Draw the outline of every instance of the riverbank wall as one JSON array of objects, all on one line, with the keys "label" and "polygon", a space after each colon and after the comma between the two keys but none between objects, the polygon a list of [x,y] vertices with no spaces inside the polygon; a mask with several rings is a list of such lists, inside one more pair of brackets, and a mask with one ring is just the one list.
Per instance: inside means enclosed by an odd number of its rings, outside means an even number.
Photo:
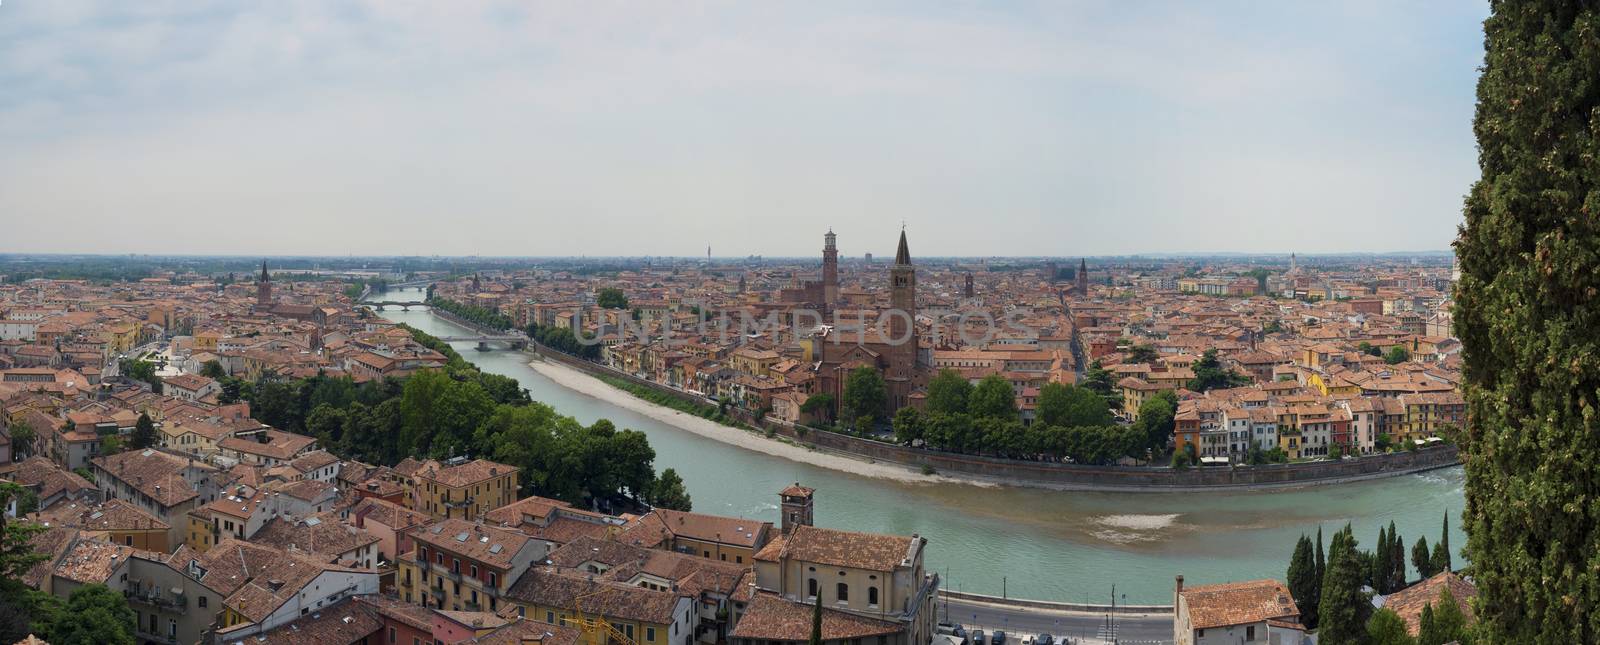
[{"label": "riverbank wall", "polygon": [[1173,605],[1136,605],[1122,604],[1114,606],[1109,605],[1047,601],[988,595],[941,589],[939,593],[941,600],[945,599],[991,605],[1066,613],[1121,614],[1147,615],[1152,614],[1172,614]]},{"label": "riverbank wall", "polygon": [[[897,445],[789,423],[770,418],[760,419],[734,409],[728,414],[753,427],[817,449],[873,461],[888,462],[949,477],[965,477],[990,483],[1063,490],[1149,491],[1167,492],[1194,489],[1237,488],[1275,488],[1331,484],[1410,474],[1459,465],[1459,451],[1453,444],[1346,460],[1248,466],[1216,466],[1181,469],[1141,466],[1095,466],[966,455]],[[534,344],[540,355],[593,376],[616,378],[692,403],[707,404],[706,400],[681,390],[630,375],[608,367]]]}]

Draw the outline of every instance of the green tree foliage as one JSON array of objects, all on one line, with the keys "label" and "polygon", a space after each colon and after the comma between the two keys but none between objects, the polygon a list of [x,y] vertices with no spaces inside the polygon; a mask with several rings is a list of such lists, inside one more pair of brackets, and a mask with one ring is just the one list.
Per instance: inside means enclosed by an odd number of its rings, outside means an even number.
[{"label": "green tree foliage", "polygon": [[1153,364],[1159,360],[1159,354],[1153,346],[1146,344],[1139,344],[1131,347],[1126,350],[1126,354],[1125,363],[1132,363]]},{"label": "green tree foliage", "polygon": [[822,616],[822,594],[820,588],[815,598],[813,612],[811,633],[809,637],[808,645],[823,645]]},{"label": "green tree foliage", "polygon": [[10,432],[15,454],[18,459],[34,454],[34,443],[37,437],[35,429],[26,421],[18,420],[10,424]]},{"label": "green tree foliage", "polygon": [[1410,636],[1405,621],[1391,609],[1385,607],[1375,612],[1366,625],[1367,641],[1370,645],[1417,645],[1417,641]]},{"label": "green tree foliage", "polygon": [[1333,535],[1324,574],[1318,609],[1318,642],[1330,645],[1361,644],[1366,636],[1366,625],[1372,610],[1370,596],[1361,589],[1365,580],[1363,559],[1357,549],[1357,541],[1348,525]]},{"label": "green tree foliage", "polygon": [[200,375],[205,377],[219,380],[229,376],[219,361],[211,360],[203,364]]},{"label": "green tree foliage", "polygon": [[53,644],[66,645],[132,645],[135,641],[134,627],[136,616],[123,595],[99,583],[92,583],[73,590],[66,603],[61,619],[55,621],[49,630],[48,641]]},{"label": "green tree foliage", "polygon": [[992,374],[983,378],[974,388],[968,403],[968,410],[975,419],[992,419],[1009,420],[1016,419],[1018,415],[1014,391],[1010,383],[1000,376]]},{"label": "green tree foliage", "polygon": [[1391,568],[1387,588],[1390,593],[1405,588],[1407,580],[1406,557],[1404,540],[1398,533],[1393,520],[1389,526],[1389,539],[1388,548],[1390,552],[1389,559]]},{"label": "green tree foliage", "polygon": [[1394,345],[1384,355],[1384,360],[1386,364],[1394,365],[1408,361],[1411,357],[1410,353],[1403,345]]},{"label": "green tree foliage", "polygon": [[887,402],[886,387],[882,377],[877,370],[867,367],[861,367],[852,371],[847,378],[843,394],[843,406],[851,421],[859,431],[866,432],[872,428],[877,418],[882,414]]},{"label": "green tree foliage", "polygon": [[401,445],[411,447],[415,451],[435,457],[447,457],[469,453],[472,433],[494,410],[495,404],[481,386],[469,381],[457,381],[444,372],[436,370],[424,370],[413,375],[405,380],[400,401],[402,420],[400,439]]},{"label": "green tree foliage", "polygon": [[666,468],[651,487],[650,503],[656,507],[688,512],[692,510],[692,501],[683,481],[674,468]]},{"label": "green tree foliage", "polygon": [[535,324],[530,326],[527,332],[529,336],[542,345],[551,349],[590,360],[600,359],[601,347],[599,343],[587,343],[580,341],[570,329],[564,327],[542,326]]},{"label": "green tree foliage", "polygon": [[615,288],[602,288],[597,292],[596,299],[597,306],[607,309],[629,309],[629,302],[626,296],[621,289]]},{"label": "green tree foliage", "polygon": [[136,422],[135,427],[130,436],[130,444],[132,448],[137,450],[153,446],[158,443],[159,437],[153,421],[146,413],[141,413]]},{"label": "green tree foliage", "polygon": [[1421,579],[1426,579],[1438,572],[1433,567],[1433,562],[1431,553],[1428,548],[1425,536],[1419,536],[1418,540],[1412,548],[1411,556],[1412,564],[1417,570]]},{"label": "green tree foliage", "polygon": [[1444,645],[1448,643],[1458,642],[1467,645],[1473,641],[1473,634],[1467,625],[1466,619],[1450,589],[1446,585],[1441,587],[1440,595],[1436,601],[1425,606],[1419,621],[1419,632],[1416,645]]},{"label": "green tree foliage", "polygon": [[479,326],[499,331],[509,330],[515,327],[515,322],[497,310],[460,302],[440,297],[429,297],[426,302],[431,307],[448,312],[462,319]]},{"label": "green tree foliage", "polygon": [[1037,398],[1037,422],[1052,426],[1063,426],[1068,427],[1106,425],[1112,423],[1112,416],[1104,398],[1089,389],[1073,385],[1050,382],[1042,386]]},{"label": "green tree foliage", "polygon": [[149,384],[153,392],[158,394],[162,392],[162,381],[156,374],[157,367],[154,362],[138,359],[122,359],[119,363],[119,370],[121,375],[127,378]]},{"label": "green tree foliage", "polygon": [[579,505],[624,494],[647,501],[657,490],[652,466],[655,454],[643,433],[629,430],[618,431],[612,423],[603,419],[586,427],[541,402],[525,406],[499,406],[476,431],[476,444],[487,446],[494,460],[519,467],[523,493],[555,498]]},{"label": "green tree foliage", "polygon": [[1287,584],[1299,610],[1302,622],[1309,629],[1315,629],[1317,622],[1317,603],[1321,582],[1318,578],[1311,539],[1302,533],[1295,546],[1286,575]]},{"label": "green tree foliage", "polygon": [[963,414],[967,412],[968,402],[973,390],[972,384],[955,370],[946,368],[939,371],[929,382],[927,388],[926,409],[931,414]]},{"label": "green tree foliage", "polygon": [[1163,390],[1147,398],[1139,407],[1138,418],[1134,426],[1144,435],[1146,448],[1157,451],[1164,450],[1174,433],[1177,404],[1176,394],[1169,390]]},{"label": "green tree foliage", "polygon": [[1453,569],[1449,543],[1449,514],[1447,510],[1444,516],[1440,541],[1435,544],[1431,557],[1432,568],[1436,573],[1449,571]]},{"label": "green tree foliage", "polygon": [[1187,388],[1193,391],[1202,392],[1214,389],[1240,387],[1249,383],[1250,379],[1222,365],[1214,349],[1208,349],[1203,353],[1202,358],[1194,363],[1193,370],[1195,377],[1188,382]]},{"label": "green tree foliage", "polygon": [[1090,364],[1080,385],[1101,396],[1106,401],[1108,409],[1119,410],[1123,407],[1122,396],[1117,390],[1113,374],[1104,368],[1097,359]]},{"label": "green tree foliage", "polygon": [[942,413],[932,413],[927,416],[923,425],[924,439],[930,447],[940,450],[959,453],[977,452],[981,445],[977,429],[970,416],[963,413],[952,414]]},{"label": "green tree foliage", "polygon": [[820,393],[809,396],[800,407],[801,412],[822,420],[824,423],[831,422],[835,408],[835,399],[833,395],[828,393]]},{"label": "green tree foliage", "polygon": [[914,407],[906,406],[896,411],[892,423],[896,441],[903,444],[909,444],[918,439],[922,438],[923,433],[921,413]]}]

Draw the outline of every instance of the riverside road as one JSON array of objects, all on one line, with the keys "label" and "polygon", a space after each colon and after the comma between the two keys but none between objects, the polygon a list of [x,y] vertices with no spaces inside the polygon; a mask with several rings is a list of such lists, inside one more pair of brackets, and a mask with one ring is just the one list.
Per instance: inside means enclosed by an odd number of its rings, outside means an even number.
[{"label": "riverside road", "polygon": [[[962,624],[969,633],[978,628],[988,634],[998,629],[1007,633],[1007,644],[1020,644],[1023,638],[1043,633],[1052,635],[1058,643],[1066,637],[1074,644],[1081,642],[1088,644],[1112,642],[1107,636],[1107,615],[1103,613],[1057,611],[955,599],[948,600],[940,599],[938,610],[941,622]],[[1110,624],[1115,633],[1117,644],[1164,644],[1172,642],[1173,628],[1171,614],[1119,614],[1111,614]]]}]

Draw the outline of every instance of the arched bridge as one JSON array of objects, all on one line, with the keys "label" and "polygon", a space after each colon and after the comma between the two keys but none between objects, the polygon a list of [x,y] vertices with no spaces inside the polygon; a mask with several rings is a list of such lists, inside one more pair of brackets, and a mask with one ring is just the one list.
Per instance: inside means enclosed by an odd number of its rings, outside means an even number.
[{"label": "arched bridge", "polygon": [[389,306],[397,306],[407,310],[412,306],[425,306],[427,303],[423,301],[368,301],[361,304],[370,306],[379,311],[383,310]]},{"label": "arched bridge", "polygon": [[528,336],[517,334],[490,335],[447,336],[439,337],[439,340],[446,342],[476,342],[479,350],[489,350],[489,342],[501,342],[509,344],[514,349],[525,349],[529,342]]}]

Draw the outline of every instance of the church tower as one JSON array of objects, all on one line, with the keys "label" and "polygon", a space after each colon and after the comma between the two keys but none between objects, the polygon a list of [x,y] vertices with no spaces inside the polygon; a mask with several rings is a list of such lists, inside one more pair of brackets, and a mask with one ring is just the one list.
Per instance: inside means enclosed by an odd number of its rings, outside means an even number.
[{"label": "church tower", "polygon": [[914,320],[916,313],[915,290],[915,270],[911,263],[906,235],[903,228],[899,241],[894,265],[890,268],[891,306],[888,335],[891,343],[900,343],[891,347],[888,352],[888,368],[885,378],[890,400],[891,411],[907,404],[913,385],[918,347],[915,335]]},{"label": "church tower", "polygon": [[1086,298],[1088,295],[1088,271],[1085,260],[1080,258],[1080,266],[1077,272],[1076,279],[1076,285],[1079,298]]},{"label": "church tower", "polygon": [[258,309],[264,311],[270,309],[272,305],[272,288],[266,262],[267,261],[263,260],[260,274],[257,283],[257,301],[256,305]]},{"label": "church tower", "polygon": [[798,482],[780,492],[781,508],[780,529],[783,535],[788,535],[798,526],[813,526],[814,489],[802,486]]},{"label": "church tower", "polygon": [[824,294],[822,303],[830,309],[837,304],[837,299],[839,290],[837,269],[838,255],[836,244],[836,237],[830,227],[825,236],[825,245],[823,251],[823,260],[822,277]]},{"label": "church tower", "polygon": [[964,298],[971,299],[975,297],[974,278],[972,273],[968,272],[965,276],[964,281]]}]

